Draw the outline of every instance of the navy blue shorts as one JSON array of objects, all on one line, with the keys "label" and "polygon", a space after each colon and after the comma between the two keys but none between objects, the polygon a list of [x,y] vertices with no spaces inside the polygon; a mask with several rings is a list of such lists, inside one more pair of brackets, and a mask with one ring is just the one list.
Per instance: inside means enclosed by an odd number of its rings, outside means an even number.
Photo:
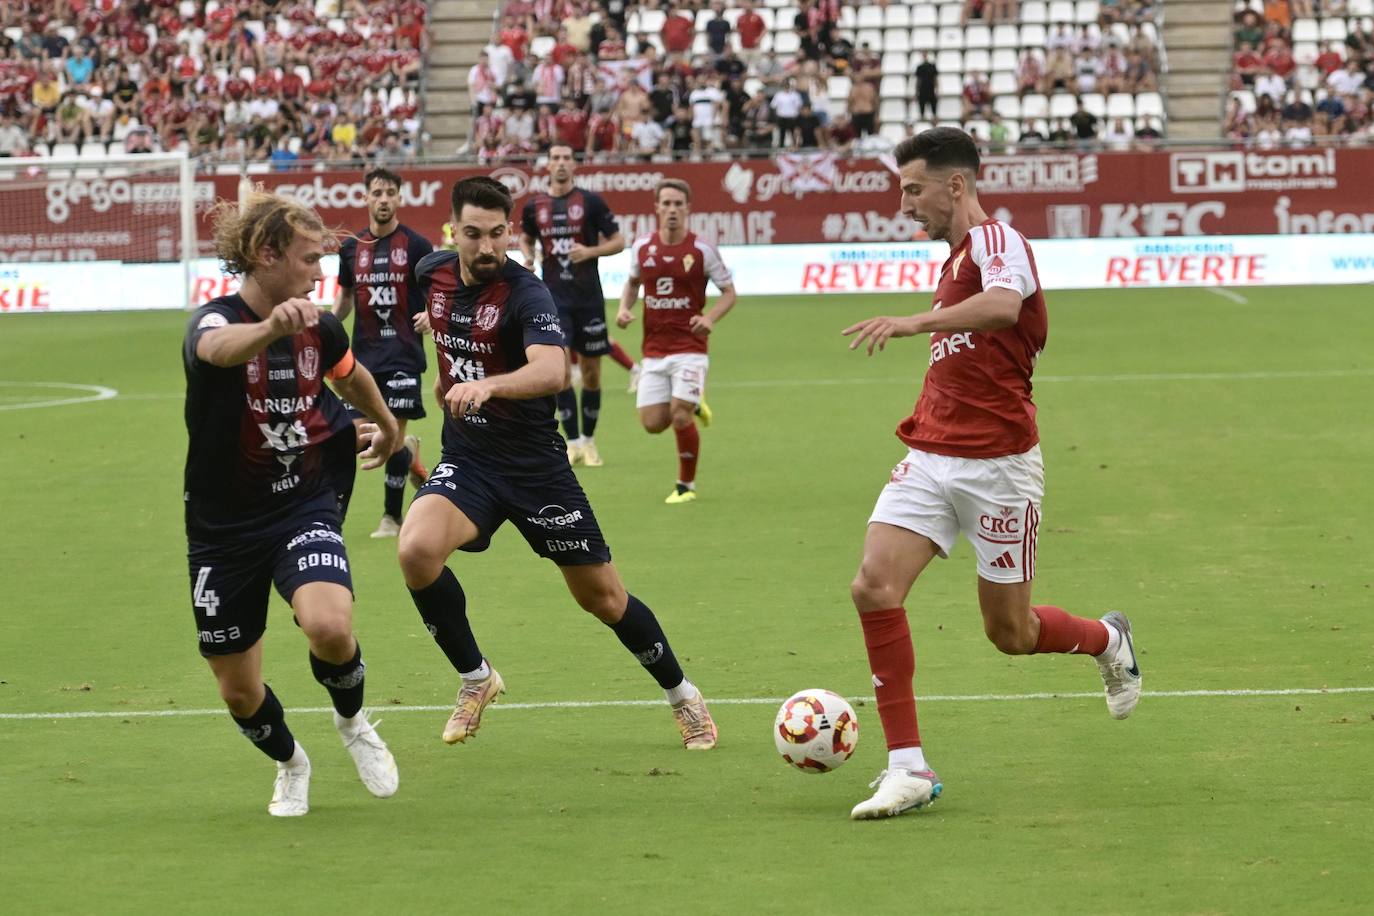
[{"label": "navy blue shorts", "polygon": [[588,305],[575,305],[570,308],[559,307],[559,316],[565,338],[570,348],[579,355],[597,357],[609,354],[611,346],[605,314],[604,302]]},{"label": "navy blue shorts", "polygon": [[[374,378],[386,405],[397,418],[410,420],[426,417],[420,374],[406,371],[381,371],[373,374]],[[366,419],[365,415],[345,400],[344,404],[352,419]]]},{"label": "navy blue shorts", "polygon": [[444,496],[476,525],[479,533],[478,538],[460,549],[470,552],[480,552],[487,549],[494,534],[506,520],[511,521],[536,553],[560,566],[590,565],[610,562],[611,555],[587,498],[569,465],[551,471],[548,476],[533,478],[512,478],[486,470],[465,459],[445,455],[416,494],[416,500],[432,492]]},{"label": "navy blue shorts", "polygon": [[311,582],[332,582],[353,590],[348,561],[337,515],[331,511],[302,514],[299,520],[256,538],[213,540],[189,538],[188,555],[191,590],[200,651],[203,656],[235,654],[251,648],[265,633],[271,585],[289,605],[297,588]]}]

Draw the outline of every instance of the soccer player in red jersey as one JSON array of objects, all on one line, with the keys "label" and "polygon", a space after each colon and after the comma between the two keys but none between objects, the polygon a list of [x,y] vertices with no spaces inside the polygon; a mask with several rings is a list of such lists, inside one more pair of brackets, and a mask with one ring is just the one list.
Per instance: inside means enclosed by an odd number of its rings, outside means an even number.
[{"label": "soccer player in red jersey", "polygon": [[853,349],[866,345],[870,356],[893,338],[930,334],[930,366],[912,415],[901,422],[896,433],[910,450],[894,469],[869,521],[861,566],[852,584],[852,597],[860,616],[882,725],[889,749],[888,765],[873,784],[877,792],[852,810],[853,819],[890,817],[920,807],[939,797],[943,786],[924,758],[913,691],[914,653],[903,601],[932,558],[948,556],[961,532],[977,551],[978,597],[986,636],[1005,654],[1066,653],[1093,655],[1103,677],[1109,713],[1118,720],[1129,715],[1139,699],[1141,680],[1128,619],[1115,610],[1099,620],[1076,617],[1055,606],[1030,604],[1043,485],[1043,471],[1030,378],[1047,336],[1046,305],[1029,244],[1010,224],[986,216],[975,191],[980,158],[973,140],[957,128],[935,128],[903,141],[893,152],[900,170],[901,211],[923,225],[929,237],[951,245],[930,311],[909,316],[871,318],[844,329]]},{"label": "soccer player in red jersey", "polygon": [[[642,371],[637,393],[637,405],[643,427],[653,435],[673,427],[679,452],[679,475],[674,489],[664,502],[675,505],[696,500],[695,477],[700,447],[697,419],[709,426],[711,416],[702,399],[709,365],[707,340],[715,325],[732,309],[737,299],[732,277],[715,248],[688,230],[691,191],[686,181],[665,178],[654,191],[658,231],[635,242],[617,317],[618,327],[625,328],[635,319],[632,310],[643,285],[645,310]],[[708,278],[722,294],[709,312],[705,312]]]}]

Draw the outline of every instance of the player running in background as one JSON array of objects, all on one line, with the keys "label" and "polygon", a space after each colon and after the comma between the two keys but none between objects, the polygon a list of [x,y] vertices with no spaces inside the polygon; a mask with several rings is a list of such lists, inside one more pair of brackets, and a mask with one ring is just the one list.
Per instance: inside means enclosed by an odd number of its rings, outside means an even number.
[{"label": "player running in background", "polygon": [[[634,320],[633,308],[643,285],[645,307],[642,373],[636,398],[640,419],[647,432],[657,434],[673,426],[679,457],[678,480],[665,503],[679,504],[696,500],[695,478],[701,445],[696,419],[708,427],[712,417],[703,400],[709,363],[708,338],[717,322],[731,310],[737,300],[732,278],[715,247],[697,238],[688,228],[691,187],[683,180],[664,179],[655,190],[655,208],[659,227],[656,233],[637,240],[632,250],[628,277],[622,293],[616,322],[623,329]],[[705,312],[708,278],[721,293],[712,310]]]},{"label": "player running in background", "polygon": [[859,613],[889,755],[888,765],[873,784],[877,792],[852,810],[853,819],[888,817],[921,807],[940,795],[943,786],[924,758],[913,691],[914,653],[904,603],[914,583],[935,556],[946,557],[962,532],[977,553],[978,599],[987,638],[1005,654],[1070,653],[1094,656],[1099,667],[1111,716],[1125,719],[1139,700],[1141,680],[1128,619],[1118,611],[1097,620],[1073,616],[1056,606],[1030,605],[1043,486],[1043,470],[1030,377],[1048,336],[1045,303],[1030,246],[1009,224],[987,217],[978,200],[975,184],[980,162],[975,142],[958,128],[935,128],[903,141],[893,152],[900,170],[902,212],[922,224],[930,237],[950,244],[931,311],[908,316],[871,318],[845,329],[853,349],[866,344],[870,356],[893,338],[930,334],[930,366],[912,415],[901,422],[896,433],[910,450],[893,470],[870,519],[860,569],[852,584],[852,597]]},{"label": "player running in background", "polygon": [[[399,423],[404,446],[387,461],[384,482],[384,513],[371,538],[395,537],[399,531],[407,475],[417,489],[428,476],[419,456],[419,438],[406,434],[406,421],[425,417],[421,378],[427,364],[421,337],[414,324],[423,313],[423,304],[414,271],[419,262],[434,247],[416,232],[398,221],[402,178],[381,167],[364,175],[370,226],[357,237],[346,237],[339,250],[339,291],[333,312],[342,322],[356,309],[352,338],[353,354],[372,374]],[[362,423],[362,415],[348,404],[355,423]]]},{"label": "player running in background", "polygon": [[[577,395],[571,384],[557,397],[558,415],[566,434],[568,462],[594,467],[603,465],[594,441],[601,400],[601,358],[619,348],[609,340],[598,260],[621,252],[626,246],[613,214],[600,195],[574,187],[575,163],[571,146],[555,144],[548,152],[549,192],[531,196],[522,210],[520,243],[526,267],[534,270],[536,244],[540,245],[543,278],[559,310],[570,350],[578,356],[582,388],[580,424]],[[633,372],[631,360],[620,349],[618,360]]]},{"label": "player running in background", "polygon": [[458,252],[435,252],[419,266],[440,369],[436,390],[445,408],[442,461],[413,501],[400,533],[399,560],[411,595],[430,632],[462,679],[455,709],[442,732],[445,743],[461,742],[478,731],[483,709],[505,690],[503,681],[480,652],[468,619],[465,591],[446,564],[454,551],[483,552],[501,523],[510,519],[536,553],[557,564],[576,603],[607,625],[664,690],[687,749],[714,748],[717,733],[701,694],[686,678],[653,612],[624,588],[592,509],[568,462],[553,414],[554,395],[566,386],[567,365],[561,321],[549,292],[532,274],[506,257],[512,199],[500,182],[482,177],[457,181],[451,193]]},{"label": "player running in background", "polygon": [[306,299],[320,278],[326,231],[317,214],[289,198],[260,192],[247,195],[241,213],[234,205],[222,204],[215,217],[215,247],[228,272],[244,277],[240,293],[213,300],[195,311],[188,324],[183,350],[187,387],[184,418],[190,435],[184,486],[190,580],[200,648],[241,733],[278,764],[270,813],[281,817],[306,814],[311,762],[286,725],[282,706],[260,673],[271,585],[287,601],[308,641],[311,671],[332,697],[335,724],[366,787],[377,797],[391,796],[399,785],[395,761],[363,711],[365,665],[352,630],[352,583],[342,535],[340,503],[355,473],[355,430],[342,403],[323,382],[325,378],[376,423],[365,428],[364,469],[382,465],[398,441],[398,427],[371,375],[352,355],[342,323]]}]

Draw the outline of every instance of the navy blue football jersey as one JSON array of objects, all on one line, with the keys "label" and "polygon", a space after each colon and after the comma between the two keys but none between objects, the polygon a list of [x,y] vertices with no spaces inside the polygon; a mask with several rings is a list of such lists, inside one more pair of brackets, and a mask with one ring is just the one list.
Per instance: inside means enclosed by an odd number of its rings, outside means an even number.
[{"label": "navy blue football jersey", "polygon": [[427,365],[421,338],[413,329],[412,318],[424,307],[415,272],[419,262],[434,249],[429,242],[406,226],[398,224],[397,230],[379,239],[365,229],[358,238],[348,237],[341,244],[339,256],[339,281],[341,286],[352,291],[355,313],[352,341],[354,356],[372,372],[404,371],[420,375]]},{"label": "navy blue football jersey", "polygon": [[605,310],[605,300],[599,274],[598,259],[593,258],[577,264],[571,262],[569,255],[575,242],[588,246],[598,245],[603,236],[608,238],[619,232],[616,219],[603,198],[592,192],[575,189],[560,198],[545,193],[537,194],[527,201],[522,212],[522,233],[538,240],[542,250],[542,277],[560,309],[587,308]]}]

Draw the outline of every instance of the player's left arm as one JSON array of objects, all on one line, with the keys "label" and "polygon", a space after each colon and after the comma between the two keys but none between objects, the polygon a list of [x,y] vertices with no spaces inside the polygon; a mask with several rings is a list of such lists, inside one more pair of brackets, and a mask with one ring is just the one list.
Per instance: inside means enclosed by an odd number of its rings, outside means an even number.
[{"label": "player's left arm", "polygon": [[578,242],[574,243],[569,255],[570,259],[573,263],[580,263],[588,259],[612,256],[624,250],[626,244],[613,214],[603,200],[597,198],[596,211],[592,216],[600,243],[593,246],[586,246]]},{"label": "player's left arm", "polygon": [[359,432],[363,440],[369,442],[368,448],[362,453],[364,469],[370,470],[380,466],[401,446],[398,422],[388,407],[372,375],[362,364],[357,362],[349,348],[346,332],[334,316],[326,315],[319,321],[322,346],[328,366],[326,376],[338,394],[361,411],[373,422],[362,426]]},{"label": "player's left arm", "polygon": [[689,322],[692,332],[699,336],[708,336],[716,323],[729,313],[736,303],[737,296],[733,283],[733,276],[720,257],[718,250],[713,246],[703,246],[705,276],[721,293],[715,304],[708,312],[692,316]]}]

